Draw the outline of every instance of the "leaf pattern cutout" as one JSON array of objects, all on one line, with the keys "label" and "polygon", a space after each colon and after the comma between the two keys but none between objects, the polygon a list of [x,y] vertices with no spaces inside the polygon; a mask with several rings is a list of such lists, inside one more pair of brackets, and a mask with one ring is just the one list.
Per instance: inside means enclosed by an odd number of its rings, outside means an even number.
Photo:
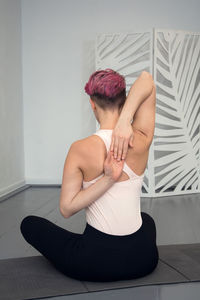
[{"label": "leaf pattern cutout", "polygon": [[[127,93],[133,83],[143,70],[150,72],[153,76],[156,86],[156,117],[154,137],[149,153],[149,157],[141,192],[141,195],[147,197],[176,194],[195,193],[200,191],[199,176],[199,164],[200,134],[199,130],[200,118],[199,114],[200,110],[200,34],[191,32],[172,30],[161,30],[153,29],[144,32],[109,34],[101,34],[97,36],[95,48],[96,56],[96,69],[102,69],[111,68],[121,73],[126,78]],[[100,124],[96,123],[97,130]]]},{"label": "leaf pattern cutout", "polygon": [[199,129],[200,119],[199,117],[200,107],[200,39],[199,34],[194,34],[189,32],[168,30],[155,30],[154,49],[154,79],[156,86],[156,120],[154,136],[154,158],[153,162],[154,170],[154,196],[160,196],[174,194],[192,193],[200,191],[199,184],[199,156],[200,138]]}]

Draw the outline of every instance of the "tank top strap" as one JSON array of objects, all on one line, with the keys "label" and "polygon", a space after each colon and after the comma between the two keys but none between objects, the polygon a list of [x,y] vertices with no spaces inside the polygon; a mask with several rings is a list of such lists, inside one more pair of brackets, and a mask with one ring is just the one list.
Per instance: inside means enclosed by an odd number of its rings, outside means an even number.
[{"label": "tank top strap", "polygon": [[123,170],[130,178],[134,178],[135,176],[135,174],[129,166],[128,166],[126,162],[124,162]]},{"label": "tank top strap", "polygon": [[108,153],[110,146],[111,140],[112,130],[98,130],[98,131],[93,134],[94,135],[98,135],[104,142]]},{"label": "tank top strap", "polygon": [[[104,129],[100,130],[99,130],[92,135],[98,135],[104,142],[108,153],[110,146],[111,142],[112,130],[107,129],[103,130]],[[123,171],[131,178],[133,178],[137,176],[132,170],[126,163],[127,162],[124,162]]]}]

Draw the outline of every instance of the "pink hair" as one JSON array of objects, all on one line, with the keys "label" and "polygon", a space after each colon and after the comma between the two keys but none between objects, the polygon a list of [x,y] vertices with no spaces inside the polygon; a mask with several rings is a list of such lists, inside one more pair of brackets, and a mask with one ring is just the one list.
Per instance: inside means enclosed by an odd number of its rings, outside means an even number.
[{"label": "pink hair", "polygon": [[112,98],[119,94],[119,93],[126,88],[125,80],[123,76],[111,69],[107,69],[94,72],[90,77],[88,82],[86,83],[85,87],[85,91],[89,96],[97,94],[108,97],[108,98]]}]

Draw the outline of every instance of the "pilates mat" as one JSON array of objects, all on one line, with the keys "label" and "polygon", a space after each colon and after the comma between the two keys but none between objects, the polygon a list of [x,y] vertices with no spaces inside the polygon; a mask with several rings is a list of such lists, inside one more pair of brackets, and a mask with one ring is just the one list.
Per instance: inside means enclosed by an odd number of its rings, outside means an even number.
[{"label": "pilates mat", "polygon": [[123,280],[112,282],[93,282],[76,280],[66,276],[57,270],[46,258],[41,255],[28,257],[5,259],[0,260],[0,300],[11,300],[34,299],[45,297],[61,296],[66,295],[72,295],[93,292],[143,286],[169,284],[194,282],[195,281],[200,281],[200,243],[196,244],[188,244],[168,245],[158,246],[159,254],[159,262],[156,268],[151,274],[137,279],[127,280]]}]

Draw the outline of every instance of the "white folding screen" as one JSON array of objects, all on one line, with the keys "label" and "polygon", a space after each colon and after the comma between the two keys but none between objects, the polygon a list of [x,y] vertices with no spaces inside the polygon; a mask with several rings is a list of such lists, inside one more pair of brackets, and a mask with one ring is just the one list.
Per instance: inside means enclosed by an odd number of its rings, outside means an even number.
[{"label": "white folding screen", "polygon": [[[123,34],[102,34],[96,37],[96,69],[102,69],[111,68],[122,74],[126,78],[127,93],[133,83],[144,69],[152,74],[156,85],[156,120],[154,136],[150,149],[148,162],[143,183],[141,195],[145,197],[154,197],[193,193],[200,193],[199,165],[200,141],[200,130],[199,130],[200,118],[200,33],[172,30],[163,30],[153,29],[148,31]],[[100,127],[97,122],[97,129]]]}]

